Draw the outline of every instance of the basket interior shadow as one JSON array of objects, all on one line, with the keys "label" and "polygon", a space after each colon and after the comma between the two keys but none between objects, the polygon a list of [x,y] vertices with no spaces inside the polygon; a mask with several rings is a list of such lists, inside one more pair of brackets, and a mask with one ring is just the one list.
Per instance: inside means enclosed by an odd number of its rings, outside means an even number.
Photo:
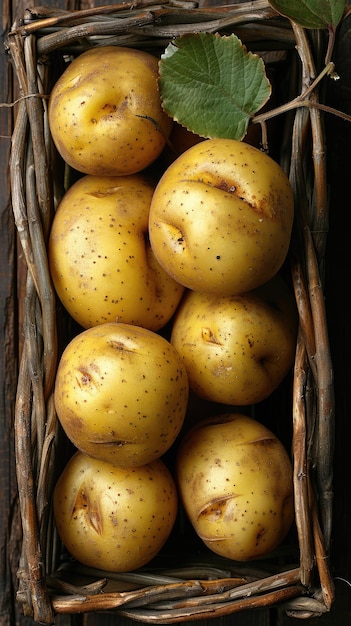
[{"label": "basket interior shadow", "polygon": [[[157,6],[148,2],[115,5],[72,12],[37,7],[28,10],[14,23],[6,45],[20,88],[12,143],[11,188],[14,217],[26,264],[22,272],[24,296],[20,313],[23,326],[15,421],[15,438],[18,484],[23,530],[23,545],[20,565],[18,598],[25,613],[41,623],[53,624],[55,614],[107,610],[144,622],[169,623],[225,616],[245,609],[280,605],[291,616],[307,618],[329,611],[334,597],[328,554],[331,531],[333,432],[334,424],[333,378],[323,298],[324,261],[328,221],[324,125],[317,106],[294,107],[277,119],[267,123],[271,152],[288,174],[295,194],[296,215],[292,243],[286,269],[294,289],[300,320],[295,363],[292,375],[268,403],[276,405],[271,414],[288,414],[287,426],[279,425],[281,435],[291,450],[293,458],[296,526],[280,550],[261,561],[242,564],[214,556],[200,546],[184,518],[180,519],[164,550],[150,566],[139,571],[115,576],[81,567],[67,557],[56,532],[51,505],[53,485],[71,451],[57,421],[53,401],[53,388],[59,354],[74,330],[67,314],[59,308],[49,274],[46,245],[54,211],[65,189],[67,170],[54,149],[47,122],[48,93],[69,59],[92,46],[112,44],[146,49],[160,56],[171,39],[187,32],[235,33],[249,49],[263,56],[276,89],[275,97],[278,104],[304,94],[304,99],[316,104],[324,96],[321,87],[309,88],[320,70],[326,43],[323,35],[306,31],[278,15],[265,0],[202,9],[190,2],[167,2]],[[266,405],[255,410],[265,412]]]}]

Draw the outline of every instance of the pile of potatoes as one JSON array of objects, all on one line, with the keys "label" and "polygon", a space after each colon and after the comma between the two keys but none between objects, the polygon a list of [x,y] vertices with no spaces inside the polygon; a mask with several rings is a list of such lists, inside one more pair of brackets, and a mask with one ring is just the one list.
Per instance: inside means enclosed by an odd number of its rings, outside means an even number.
[{"label": "pile of potatoes", "polygon": [[[274,433],[248,414],[248,408],[268,398],[288,375],[294,361],[297,327],[295,300],[280,272],[288,254],[294,216],[293,195],[288,179],[278,164],[256,146],[233,140],[200,138],[181,128],[163,108],[158,88],[158,59],[148,52],[115,46],[91,48],[70,62],[53,88],[47,113],[55,147],[76,176],[56,208],[48,243],[49,266],[57,297],[80,329],[64,348],[58,367],[55,386],[55,406],[60,423],[76,451],[61,474],[54,491],[54,513],[58,531],[70,555],[86,565],[117,572],[134,570],[150,562],[163,547],[174,527],[180,504],[203,544],[216,553],[241,562],[269,554],[286,536],[294,519],[292,469],[289,453]],[[210,417],[194,410],[193,398],[223,406],[223,412]],[[183,133],[187,139],[186,147],[176,156],[172,150]],[[164,457],[171,449],[176,451],[174,467],[168,467]]]}]

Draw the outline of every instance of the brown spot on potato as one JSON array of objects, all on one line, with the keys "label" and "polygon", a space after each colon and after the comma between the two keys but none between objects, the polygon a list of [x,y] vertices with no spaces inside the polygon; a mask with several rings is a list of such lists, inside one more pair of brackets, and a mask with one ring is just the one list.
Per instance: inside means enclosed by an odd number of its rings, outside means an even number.
[{"label": "brown spot on potato", "polygon": [[111,340],[110,339],[109,344],[111,347],[112,348],[120,351],[133,353],[136,351],[130,348],[123,342],[121,341]]},{"label": "brown spot on potato", "polygon": [[86,522],[97,534],[101,536],[103,533],[103,527],[101,514],[99,506],[97,501],[91,499],[88,493],[84,487],[78,492],[78,493],[72,509],[71,518],[75,517],[79,512],[83,512],[86,517]]},{"label": "brown spot on potato", "polygon": [[238,497],[238,494],[231,494],[224,498],[215,499],[209,503],[206,507],[201,510],[198,517],[198,520],[205,517],[209,521],[214,522],[218,521],[224,517],[229,518],[235,518],[232,513],[232,509],[228,510],[228,505],[234,498]]},{"label": "brown spot on potato", "polygon": [[258,445],[268,447],[276,447],[277,445],[277,441],[275,438],[271,437],[262,437],[256,440],[253,440],[246,442],[246,445]]},{"label": "brown spot on potato", "polygon": [[266,534],[267,530],[266,528],[261,528],[258,532],[256,536],[256,546],[258,546],[265,534]]},{"label": "brown spot on potato", "polygon": [[237,188],[236,187],[234,184],[230,183],[228,183],[228,181],[224,179],[220,179],[218,182],[217,187],[218,188],[228,193],[232,193],[231,194],[235,193]]},{"label": "brown spot on potato", "polygon": [[88,370],[81,368],[76,371],[78,371],[78,375],[76,377],[76,381],[79,387],[83,388],[82,387],[90,385],[93,383],[93,379]]},{"label": "brown spot on potato", "polygon": [[205,342],[212,343],[220,345],[222,345],[222,343],[215,334],[212,330],[212,329],[208,327],[204,327],[203,329],[202,327],[202,338]]},{"label": "brown spot on potato", "polygon": [[94,446],[105,447],[116,447],[120,448],[126,445],[129,445],[134,442],[125,440],[121,440],[105,441],[89,439],[89,443],[93,444]]}]

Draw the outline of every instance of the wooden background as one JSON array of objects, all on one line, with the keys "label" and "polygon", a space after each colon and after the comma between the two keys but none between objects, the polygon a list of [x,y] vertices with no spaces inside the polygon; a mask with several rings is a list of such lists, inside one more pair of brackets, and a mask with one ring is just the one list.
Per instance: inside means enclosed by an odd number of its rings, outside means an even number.
[{"label": "wooden background", "polygon": [[[331,560],[336,589],[336,600],[331,612],[323,616],[302,621],[309,626],[346,626],[351,623],[351,546],[350,525],[351,509],[350,486],[350,466],[351,422],[349,394],[351,390],[350,329],[350,312],[348,308],[351,237],[350,223],[351,205],[351,124],[330,117],[326,119],[330,196],[330,228],[327,257],[327,279],[325,292],[335,376],[336,410],[336,438],[334,494],[334,518]],[[37,2],[2,0],[1,5],[2,20],[0,58],[0,305],[0,375],[1,385],[0,408],[0,626],[33,626],[33,620],[22,615],[21,607],[16,601],[17,573],[21,534],[16,485],[14,454],[13,417],[18,361],[18,348],[21,330],[17,316],[19,302],[23,296],[22,288],[17,279],[17,268],[21,266],[21,251],[17,243],[10,202],[8,165],[13,121],[13,108],[11,104],[16,96],[16,87],[3,44],[7,33],[17,16],[22,16],[26,7]],[[342,76],[342,80],[330,86],[329,103],[351,114],[351,19],[347,19],[339,35],[335,58],[338,73]],[[227,626],[233,623],[237,626],[294,626],[297,620],[286,616],[275,609],[243,612],[227,618],[212,620],[213,626]],[[131,622],[112,615],[92,615],[86,616],[59,616],[56,622],[58,626],[126,626]],[[44,4],[71,9],[79,9],[104,3],[74,0],[48,0]]]}]

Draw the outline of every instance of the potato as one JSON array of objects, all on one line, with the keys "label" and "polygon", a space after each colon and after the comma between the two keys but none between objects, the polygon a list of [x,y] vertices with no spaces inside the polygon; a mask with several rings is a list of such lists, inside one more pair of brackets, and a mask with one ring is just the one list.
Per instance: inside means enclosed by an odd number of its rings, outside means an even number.
[{"label": "potato", "polygon": [[71,62],[53,87],[49,100],[48,117],[52,137],[61,156],[70,166],[83,173],[101,176],[105,174],[109,176],[131,174],[141,171],[152,163],[162,152],[172,128],[173,121],[162,109],[158,88],[158,59],[147,51],[116,46],[106,46],[93,48],[84,52]]},{"label": "potato", "polygon": [[136,466],[148,463],[163,455],[174,442],[182,427],[186,412],[188,397],[188,380],[184,364],[174,347],[162,336],[141,327],[119,323],[109,323],[85,330],[72,339],[62,354],[57,371],[54,394],[55,407],[62,426],[68,437],[79,450],[95,458],[121,466]]},{"label": "potato", "polygon": [[280,440],[261,423],[245,415],[235,413],[215,416],[201,421],[186,434],[179,445],[176,471],[179,493],[186,513],[197,534],[208,548],[217,554],[238,561],[252,560],[268,554],[278,546],[286,536],[293,522],[294,517],[292,467],[289,455]]},{"label": "potato", "polygon": [[85,329],[102,323],[118,321],[142,326],[156,331],[165,325],[172,316],[181,298],[184,288],[174,281],[158,263],[150,247],[148,231],[148,219],[150,206],[155,184],[144,175],[136,175],[114,177],[84,176],[72,185],[61,200],[54,217],[49,238],[48,253],[51,276],[57,293],[66,310]]},{"label": "potato", "polygon": [[235,295],[250,290],[270,280],[281,269],[289,248],[293,221],[294,207],[293,193],[288,178],[278,164],[264,152],[244,142],[222,139],[214,139],[200,142],[188,149],[169,166],[161,177],[155,190],[150,208],[149,225],[151,246],[159,262],[176,281],[192,290],[227,295]]},{"label": "potato", "polygon": [[67,549],[74,558],[88,566],[108,571],[121,572],[134,570],[144,565],[154,558],[170,535],[176,518],[178,506],[178,496],[173,477],[161,459],[139,468],[121,468],[76,452],[63,471],[54,489],[54,516],[58,532]]},{"label": "potato", "polygon": [[238,406],[255,404],[263,400],[276,390],[288,373],[294,362],[297,332],[297,311],[295,301],[286,283],[277,275],[266,284],[250,292],[235,296],[220,296],[213,294],[188,291],[178,309],[172,325],[171,343],[183,359],[188,375],[190,388],[200,397],[219,403]]}]

